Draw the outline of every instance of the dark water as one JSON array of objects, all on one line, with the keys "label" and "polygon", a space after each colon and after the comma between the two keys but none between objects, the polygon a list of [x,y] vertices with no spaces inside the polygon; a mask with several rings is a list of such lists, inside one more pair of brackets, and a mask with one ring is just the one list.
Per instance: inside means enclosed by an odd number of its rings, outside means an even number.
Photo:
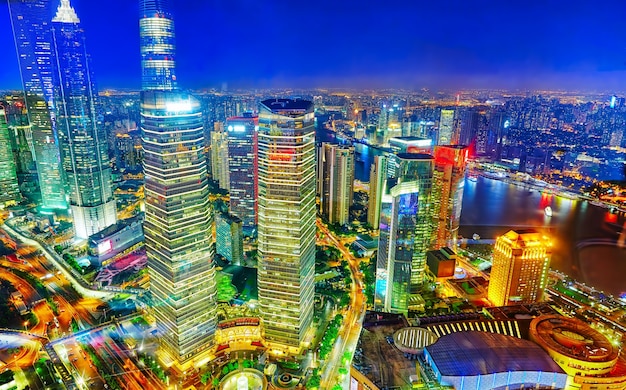
[{"label": "dark water", "polygon": [[[555,195],[557,194],[532,189],[482,177],[478,177],[475,181],[466,180],[461,218],[460,235],[470,238],[475,232],[483,238],[495,238],[511,229],[532,228],[549,233],[554,238],[554,248],[551,267],[562,271],[574,278],[597,288],[613,294],[626,293],[626,249],[623,244],[618,243],[620,234],[624,228],[626,221],[624,216],[610,213],[607,209],[593,205],[586,201],[572,200]],[[365,182],[369,181],[369,168],[376,155],[383,154],[380,150],[360,144],[355,144],[357,159],[355,170],[355,178]],[[333,133],[318,131],[318,141],[341,142]],[[552,217],[546,217],[544,209],[548,206],[552,207]]]}]

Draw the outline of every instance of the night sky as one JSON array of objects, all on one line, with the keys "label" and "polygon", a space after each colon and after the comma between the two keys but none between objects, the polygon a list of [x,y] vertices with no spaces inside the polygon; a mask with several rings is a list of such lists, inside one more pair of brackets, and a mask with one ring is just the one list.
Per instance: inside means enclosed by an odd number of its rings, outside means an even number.
[{"label": "night sky", "polygon": [[[591,1],[559,0],[447,0],[307,0],[174,0],[178,51],[177,55],[179,83],[183,88],[238,87],[363,87],[370,88],[393,87],[545,89],[552,88],[615,91],[626,91],[626,35],[623,28],[626,15],[626,0]],[[84,27],[100,88],[139,88],[140,80],[138,17],[138,0],[72,0]],[[6,0],[0,0],[0,40],[3,44],[0,65],[0,89],[21,87]]]}]

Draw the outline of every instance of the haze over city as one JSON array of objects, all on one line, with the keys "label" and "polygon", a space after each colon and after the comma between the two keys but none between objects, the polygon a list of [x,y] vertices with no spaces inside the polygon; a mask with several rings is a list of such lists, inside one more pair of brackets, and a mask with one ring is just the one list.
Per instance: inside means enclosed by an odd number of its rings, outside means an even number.
[{"label": "haze over city", "polygon": [[[391,4],[356,0],[338,1],[324,0],[313,2],[235,0],[231,1],[188,1],[172,4],[176,19],[177,55],[181,86],[188,89],[223,88],[321,87],[326,88],[438,88],[457,89],[474,88],[594,90],[613,91],[626,90],[626,39],[621,31],[626,5],[623,1],[539,1],[521,2],[499,1],[404,1]],[[74,3],[84,27],[100,88],[139,89],[138,8],[136,2],[125,0],[96,1],[79,0]],[[0,4],[0,36],[6,44],[0,76],[0,89],[19,88],[19,73],[11,36],[6,0]]]}]

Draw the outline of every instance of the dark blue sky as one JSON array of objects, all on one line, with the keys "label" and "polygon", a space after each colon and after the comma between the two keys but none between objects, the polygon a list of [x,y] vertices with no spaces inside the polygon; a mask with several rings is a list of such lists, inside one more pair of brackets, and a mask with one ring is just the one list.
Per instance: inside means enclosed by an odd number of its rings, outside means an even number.
[{"label": "dark blue sky", "polygon": [[[622,0],[479,0],[307,0],[186,0],[173,2],[176,21],[178,52],[178,78],[183,88],[219,87],[225,82],[230,87],[378,87],[493,88],[497,87],[527,89],[548,88],[626,91],[626,35],[623,28],[626,15],[626,1]],[[138,0],[71,0],[85,28],[100,90],[107,87],[139,88],[140,78],[138,36]],[[4,42],[0,67],[0,89],[20,87],[20,83],[6,1],[0,0],[0,41]]]}]

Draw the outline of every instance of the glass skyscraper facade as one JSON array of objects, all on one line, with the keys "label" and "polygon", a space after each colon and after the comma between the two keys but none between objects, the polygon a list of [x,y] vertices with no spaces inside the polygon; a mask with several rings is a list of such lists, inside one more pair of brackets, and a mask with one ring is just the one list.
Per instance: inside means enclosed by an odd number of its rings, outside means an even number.
[{"label": "glass skyscraper facade", "polygon": [[375,294],[375,307],[379,310],[394,312],[407,312],[408,302],[412,286],[420,286],[425,281],[426,253],[430,248],[433,225],[431,195],[432,189],[433,157],[427,154],[417,153],[400,153],[392,157],[396,165],[395,176],[387,178],[380,208],[380,232],[378,249]]},{"label": "glass skyscraper facade", "polygon": [[[162,351],[183,369],[188,368],[198,353],[211,347],[216,327],[216,295],[215,270],[213,261],[214,241],[212,233],[213,219],[210,205],[202,112],[199,101],[187,93],[173,89],[173,65],[164,70],[154,73],[153,63],[144,61],[143,91],[141,95],[141,124],[145,180],[145,218],[144,227],[152,301],[152,311],[157,323]],[[142,54],[154,49],[152,45],[164,36],[173,37],[172,22],[152,20],[167,19],[168,11],[156,7],[164,6],[163,2],[146,0],[142,3],[142,46]],[[169,40],[168,52],[174,53],[173,41]],[[143,29],[147,24],[155,28]]]},{"label": "glass skyscraper facade", "polygon": [[176,88],[175,62],[175,38],[174,21],[169,11],[169,0],[142,0],[140,4],[140,34],[142,77],[142,90],[172,90]]},{"label": "glass skyscraper facade", "polygon": [[452,109],[442,109],[440,115],[439,127],[437,145],[448,145],[452,143],[454,132],[454,121],[455,111]]},{"label": "glass skyscraper facade", "polygon": [[256,226],[257,178],[257,139],[256,130],[258,126],[258,117],[247,116],[229,118],[226,122],[226,129],[228,140],[228,161],[230,196],[230,212],[242,220],[245,233],[250,235]]},{"label": "glass skyscraper facade", "polygon": [[319,147],[317,155],[318,162],[317,181],[318,188],[317,191],[320,197],[321,209],[321,214],[329,223],[334,224],[347,225],[349,222],[349,208],[353,205],[354,183],[354,165],[355,161],[354,152],[354,147],[350,146],[336,145],[328,143],[322,143]]},{"label": "glass skyscraper facade", "polygon": [[435,224],[433,234],[434,248],[442,248],[446,245],[456,249],[465,181],[465,174],[468,155],[468,150],[466,146],[451,145],[435,146],[434,154],[435,158],[432,195]]},{"label": "glass skyscraper facade", "polygon": [[55,16],[52,20],[56,79],[58,83],[58,88],[55,94],[56,120],[61,150],[61,160],[69,196],[76,237],[86,238],[102,230],[116,222],[116,207],[111,188],[111,171],[106,134],[102,123],[97,120],[96,104],[97,94],[89,57],[86,51],[84,31],[79,25],[80,21],[68,0],[62,0]]},{"label": "glass skyscraper facade", "polygon": [[41,207],[55,209],[65,209],[68,205],[64,186],[65,180],[62,172],[58,133],[56,128],[55,109],[55,94],[57,89],[55,81],[55,63],[51,22],[53,11],[51,1],[45,0],[12,0],[8,2],[16,48],[17,50],[27,110],[32,133],[33,145],[42,200]]},{"label": "glass skyscraper facade", "polygon": [[15,161],[13,156],[6,112],[4,107],[0,104],[0,205],[7,205],[17,203],[21,198],[17,177]]},{"label": "glass skyscraper facade", "polygon": [[259,110],[258,151],[258,248],[259,253],[258,270],[258,294],[266,341],[276,348],[281,348],[290,353],[298,353],[313,320],[316,215],[315,194],[316,190],[314,106],[312,102],[300,100],[272,99],[261,102]]}]

